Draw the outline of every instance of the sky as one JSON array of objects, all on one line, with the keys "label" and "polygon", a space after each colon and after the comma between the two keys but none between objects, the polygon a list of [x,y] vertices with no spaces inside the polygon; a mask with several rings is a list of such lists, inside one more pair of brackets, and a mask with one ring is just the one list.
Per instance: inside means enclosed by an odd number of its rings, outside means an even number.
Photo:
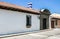
[{"label": "sky", "polygon": [[35,9],[40,10],[41,9],[45,9],[45,8],[50,10],[51,13],[59,13],[60,15],[60,0],[0,0],[0,1],[5,2],[12,3],[10,4],[15,4],[21,6],[27,7],[29,5],[26,3],[31,2],[32,2],[32,8]]}]

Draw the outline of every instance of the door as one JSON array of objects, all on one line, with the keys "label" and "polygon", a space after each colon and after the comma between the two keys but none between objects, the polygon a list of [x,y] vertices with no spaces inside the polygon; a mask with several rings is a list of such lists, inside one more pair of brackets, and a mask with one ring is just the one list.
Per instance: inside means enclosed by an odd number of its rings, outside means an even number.
[{"label": "door", "polygon": [[51,28],[54,28],[54,21],[51,21]]},{"label": "door", "polygon": [[44,18],[43,21],[43,29],[47,29],[46,22],[46,18]]}]

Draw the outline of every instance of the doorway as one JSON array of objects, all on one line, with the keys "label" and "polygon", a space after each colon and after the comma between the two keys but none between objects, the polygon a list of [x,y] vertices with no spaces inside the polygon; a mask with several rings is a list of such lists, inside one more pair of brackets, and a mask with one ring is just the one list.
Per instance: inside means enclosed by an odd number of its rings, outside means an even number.
[{"label": "doorway", "polygon": [[54,21],[51,21],[51,28],[54,28]]},{"label": "doorway", "polygon": [[43,21],[43,29],[47,29],[46,22],[46,18],[44,18]]}]

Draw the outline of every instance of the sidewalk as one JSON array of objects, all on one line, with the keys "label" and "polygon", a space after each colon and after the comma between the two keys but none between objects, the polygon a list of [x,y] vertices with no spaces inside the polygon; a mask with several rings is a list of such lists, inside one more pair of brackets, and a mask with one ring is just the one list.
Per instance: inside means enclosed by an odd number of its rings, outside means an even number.
[{"label": "sidewalk", "polygon": [[[60,29],[58,28],[54,29],[49,30],[49,29],[37,31],[31,32],[27,32],[22,35],[21,34],[17,34],[8,36],[3,37],[0,39],[60,39]],[[27,35],[27,33],[28,33],[28,34]]]},{"label": "sidewalk", "polygon": [[29,32],[22,33],[14,34],[6,35],[0,36],[0,38],[5,38],[9,37],[18,36],[30,34],[42,32],[50,31],[50,29],[46,29],[44,30],[37,31]]}]

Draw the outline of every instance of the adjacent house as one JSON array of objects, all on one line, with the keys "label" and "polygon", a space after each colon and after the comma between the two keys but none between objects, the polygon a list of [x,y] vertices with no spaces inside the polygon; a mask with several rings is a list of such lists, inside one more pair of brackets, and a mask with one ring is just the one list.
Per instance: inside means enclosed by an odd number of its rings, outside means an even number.
[{"label": "adjacent house", "polygon": [[51,28],[60,28],[60,14],[57,14],[55,13],[50,15],[51,21]]},{"label": "adjacent house", "polygon": [[47,9],[37,10],[31,9],[33,8],[28,8],[20,6],[18,6],[16,5],[3,2],[0,2],[0,35],[9,34],[15,33],[26,32],[35,31],[39,31],[41,29],[49,29],[50,27],[49,28],[50,24],[50,20],[51,22],[50,18],[50,14],[51,14],[49,10]]}]

